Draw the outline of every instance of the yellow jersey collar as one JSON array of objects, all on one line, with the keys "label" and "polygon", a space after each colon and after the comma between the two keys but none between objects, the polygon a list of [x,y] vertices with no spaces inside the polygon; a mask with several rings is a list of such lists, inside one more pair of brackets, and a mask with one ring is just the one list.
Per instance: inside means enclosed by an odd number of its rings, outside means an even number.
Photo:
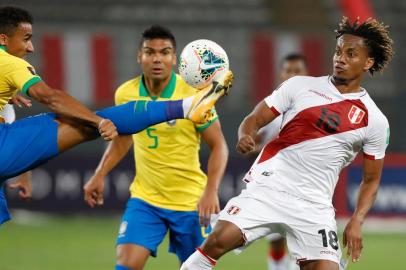
[{"label": "yellow jersey collar", "polygon": [[6,51],[6,46],[2,45],[0,45],[0,50],[2,50]]},{"label": "yellow jersey collar", "polygon": [[[159,97],[163,98],[171,98],[174,92],[176,84],[176,73],[173,71],[172,70],[171,78],[168,84],[164,89]],[[142,75],[140,84],[139,89],[139,95],[142,97],[150,97],[154,100],[156,100],[158,97],[150,96],[148,91],[145,85],[144,80],[144,76]]]}]

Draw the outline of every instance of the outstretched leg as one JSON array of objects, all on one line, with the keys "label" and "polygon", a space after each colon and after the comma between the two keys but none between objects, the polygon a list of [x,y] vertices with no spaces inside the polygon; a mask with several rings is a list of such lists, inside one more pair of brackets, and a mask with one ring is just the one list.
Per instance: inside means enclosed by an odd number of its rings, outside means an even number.
[{"label": "outstretched leg", "polygon": [[124,135],[134,134],[152,125],[171,120],[185,118],[198,123],[202,123],[206,122],[210,115],[212,109],[219,98],[227,94],[230,89],[233,76],[232,72],[229,71],[211,85],[192,96],[183,100],[159,102],[149,101],[134,101],[118,106],[107,108],[96,113],[100,116],[111,120],[116,126],[119,134]]},{"label": "outstretched leg", "polygon": [[[72,119],[56,118],[55,114],[49,113],[22,119],[11,124],[0,124],[0,171],[0,184],[6,180],[38,166],[60,153],[82,142],[96,138],[98,134],[96,130]],[[157,102],[136,101],[99,111],[97,114],[112,121],[116,126],[119,134],[134,134],[152,125],[175,119],[183,118],[190,119],[195,122],[204,122],[210,114],[211,110],[218,99],[227,93],[231,85],[232,73],[230,72],[206,89],[200,91],[195,95],[182,100]]]}]

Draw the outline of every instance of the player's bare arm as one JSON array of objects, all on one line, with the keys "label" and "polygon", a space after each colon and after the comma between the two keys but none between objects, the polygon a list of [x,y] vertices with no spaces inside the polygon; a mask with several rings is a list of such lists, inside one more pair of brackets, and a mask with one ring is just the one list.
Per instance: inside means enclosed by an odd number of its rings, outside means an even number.
[{"label": "player's bare arm", "polygon": [[118,135],[115,127],[110,120],[104,119],[98,116],[91,111],[74,98],[63,91],[51,88],[45,82],[39,82],[29,87],[28,93],[32,98],[49,107],[54,112],[62,116],[75,119],[80,120],[89,125],[99,128],[99,131],[104,138],[112,140],[111,139]]},{"label": "player's bare arm", "polygon": [[374,203],[378,190],[384,162],[384,159],[375,160],[365,159],[363,165],[363,178],[361,184],[356,208],[351,218],[344,231],[343,240],[344,246],[347,246],[347,254],[351,256],[353,263],[359,260],[363,246],[362,239],[362,225],[368,212]]},{"label": "player's bare arm", "polygon": [[208,178],[206,187],[198,203],[198,210],[201,225],[207,227],[209,224],[211,214],[216,214],[220,211],[220,207],[218,193],[219,186],[224,174],[228,158],[228,148],[223,135],[219,121],[216,121],[207,128],[202,133],[203,140],[207,143],[211,151],[208,162],[208,173],[207,171]]},{"label": "player's bare arm", "polygon": [[246,117],[244,119],[240,125],[238,131],[238,142],[236,148],[238,152],[245,154],[250,152],[255,149],[255,138],[257,133],[259,129],[263,127],[272,121],[276,118],[276,116],[264,101],[263,101],[258,104],[250,114]]},{"label": "player's bare arm", "polygon": [[130,148],[132,144],[132,138],[130,134],[126,136],[118,136],[110,142],[101,159],[93,175],[85,185],[84,188],[84,199],[89,206],[92,207],[103,204],[104,180],[105,176],[121,161],[126,154]]}]

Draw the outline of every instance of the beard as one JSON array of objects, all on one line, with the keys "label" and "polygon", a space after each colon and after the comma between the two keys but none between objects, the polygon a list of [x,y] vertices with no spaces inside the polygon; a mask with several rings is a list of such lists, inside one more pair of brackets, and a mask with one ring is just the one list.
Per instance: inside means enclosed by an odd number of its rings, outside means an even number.
[{"label": "beard", "polygon": [[338,75],[332,75],[332,82],[336,85],[348,85],[348,81],[350,80],[337,76]]}]

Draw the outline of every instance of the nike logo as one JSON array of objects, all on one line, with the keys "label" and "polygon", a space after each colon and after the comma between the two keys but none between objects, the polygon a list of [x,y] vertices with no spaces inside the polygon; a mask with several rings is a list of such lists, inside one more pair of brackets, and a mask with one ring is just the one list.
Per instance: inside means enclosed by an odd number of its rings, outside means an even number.
[{"label": "nike logo", "polygon": [[201,62],[199,66],[201,70],[202,68],[203,70],[210,69],[215,69],[223,66],[225,64],[223,63],[217,63],[211,64],[207,64],[203,62]]}]

